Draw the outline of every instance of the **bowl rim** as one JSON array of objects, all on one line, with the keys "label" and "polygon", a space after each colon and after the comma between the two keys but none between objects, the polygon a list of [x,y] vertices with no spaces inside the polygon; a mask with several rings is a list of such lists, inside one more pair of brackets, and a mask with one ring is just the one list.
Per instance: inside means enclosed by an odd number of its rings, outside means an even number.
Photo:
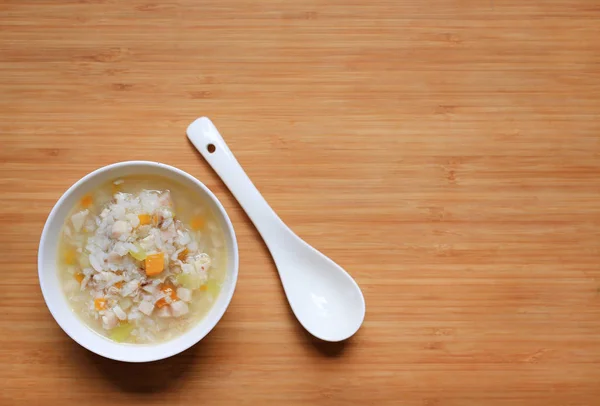
[{"label": "bowl rim", "polygon": [[[239,252],[236,234],[232,223],[223,205],[212,191],[199,180],[190,174],[180,169],[170,165],[154,161],[132,160],[113,163],[98,168],[88,173],[70,186],[55,203],[47,217],[40,238],[37,262],[39,283],[46,306],[57,323],[66,334],[74,341],[86,349],[101,356],[118,361],[136,363],[156,361],[176,355],[188,349],[200,341],[211,332],[221,319],[228,308],[232,299],[237,284],[239,265]],[[112,341],[105,337],[103,338],[117,345],[143,347],[147,350],[144,357],[131,358],[115,355],[104,349],[98,349],[76,336],[69,327],[67,322],[58,316],[58,308],[52,305],[51,293],[43,271],[44,247],[49,236],[50,230],[50,224],[65,201],[83,185],[96,176],[106,171],[137,166],[141,167],[148,166],[155,167],[169,171],[190,181],[202,190],[213,201],[226,225],[224,232],[231,237],[233,262],[227,265],[227,277],[231,279],[231,287],[228,292],[220,292],[226,295],[224,303],[217,311],[214,321],[204,332],[188,342],[161,352],[152,352],[154,344],[120,344]],[[91,329],[79,316],[75,315],[79,322],[102,338],[102,336]],[[178,337],[187,335],[194,331],[192,327]],[[159,344],[167,344],[177,338]],[[202,318],[197,324],[202,323]]]}]

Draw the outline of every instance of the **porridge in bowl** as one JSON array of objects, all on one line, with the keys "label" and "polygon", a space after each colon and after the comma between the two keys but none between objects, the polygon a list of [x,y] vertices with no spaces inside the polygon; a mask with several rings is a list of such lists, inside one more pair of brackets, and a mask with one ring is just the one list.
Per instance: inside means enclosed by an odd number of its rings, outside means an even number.
[{"label": "porridge in bowl", "polygon": [[217,297],[225,276],[226,258],[224,235],[208,205],[203,205],[203,199],[176,182],[162,177],[132,177],[120,178],[110,182],[83,197],[70,213],[60,233],[58,269],[62,287],[72,310],[94,331],[116,342],[149,344],[167,341],[181,334],[201,320]]}]

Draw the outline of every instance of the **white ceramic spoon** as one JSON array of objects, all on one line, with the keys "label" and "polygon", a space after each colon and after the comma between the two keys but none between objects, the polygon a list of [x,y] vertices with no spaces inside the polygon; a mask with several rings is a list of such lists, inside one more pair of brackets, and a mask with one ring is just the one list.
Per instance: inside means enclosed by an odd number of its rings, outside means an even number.
[{"label": "white ceramic spoon", "polygon": [[228,187],[259,231],[273,258],[279,273],[288,300],[294,313],[304,328],[316,337],[326,341],[336,342],[347,339],[357,331],[363,322],[365,311],[365,302],[360,288],[348,273],[337,264],[301,239],[282,221],[268,204],[246,174],[211,121],[205,116],[194,121],[187,129],[187,137]]}]

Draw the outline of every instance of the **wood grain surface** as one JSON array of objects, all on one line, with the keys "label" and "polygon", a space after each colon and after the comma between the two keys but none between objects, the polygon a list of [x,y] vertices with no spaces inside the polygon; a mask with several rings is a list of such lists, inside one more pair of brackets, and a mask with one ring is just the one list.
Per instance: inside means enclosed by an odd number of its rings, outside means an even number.
[{"label": "wood grain surface", "polygon": [[[148,0],[0,0],[0,405],[325,405],[408,405],[437,406],[490,405],[600,405],[600,8],[598,0],[327,0],[169,0],[152,2]],[[38,284],[36,258],[38,242],[45,218],[58,198],[76,180],[96,168],[113,162],[140,159],[170,163],[198,177],[222,199],[238,233],[241,261],[238,287],[228,312],[212,333],[197,346],[171,359],[141,366],[105,360],[79,347],[62,332],[46,308]],[[289,310],[270,257],[253,226],[221,182],[185,139],[185,127],[201,114],[211,117],[252,179],[279,214],[300,235],[346,268],[363,288],[368,309],[364,325],[356,336],[340,346],[321,343],[304,333]]]}]

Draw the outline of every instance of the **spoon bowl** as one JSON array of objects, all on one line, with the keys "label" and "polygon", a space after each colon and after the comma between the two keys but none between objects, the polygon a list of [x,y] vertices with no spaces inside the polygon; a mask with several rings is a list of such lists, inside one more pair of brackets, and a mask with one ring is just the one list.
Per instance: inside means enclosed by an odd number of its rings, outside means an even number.
[{"label": "spoon bowl", "polygon": [[360,288],[348,273],[337,264],[297,236],[276,214],[253,184],[240,165],[211,121],[205,116],[194,121],[187,129],[187,137],[224,182],[245,211],[263,238],[275,262],[286,296],[295,315],[303,327],[314,336],[322,340],[334,342],[345,340],[354,334],[363,322],[365,313],[365,302]]},{"label": "spoon bowl", "polygon": [[308,244],[294,233],[287,226],[282,230],[280,239],[276,240],[274,247],[269,247],[280,275],[285,292],[293,312],[304,328],[316,337],[323,340],[334,342],[346,339],[353,335],[359,328],[363,321],[365,313],[365,302],[359,287],[346,271],[329,258]]}]

